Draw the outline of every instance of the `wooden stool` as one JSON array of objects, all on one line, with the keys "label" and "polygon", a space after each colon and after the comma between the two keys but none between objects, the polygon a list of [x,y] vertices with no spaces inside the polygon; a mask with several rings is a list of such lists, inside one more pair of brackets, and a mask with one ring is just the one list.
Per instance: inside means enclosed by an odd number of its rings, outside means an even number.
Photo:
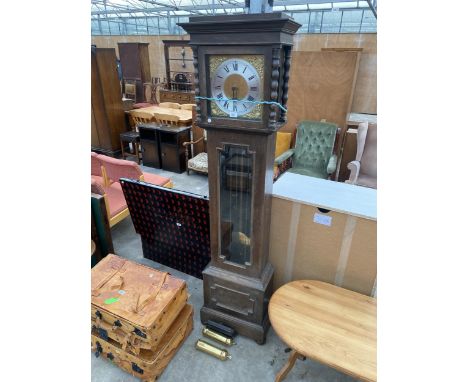
[{"label": "wooden stool", "polygon": [[277,374],[274,382],[281,382],[294,365],[297,358],[306,357],[320,362],[361,380],[372,382],[376,382],[376,302],[374,298],[344,289],[327,283],[314,280],[303,280],[292,282],[282,286],[273,295],[269,304],[269,317],[273,328],[278,335],[292,350],[291,354],[287,363]]},{"label": "wooden stool", "polygon": [[[120,136],[120,142],[121,146],[122,158],[125,159],[127,155],[128,156],[135,156],[137,159],[137,163],[140,164],[140,149],[139,151],[140,140],[139,133],[135,131],[131,131],[129,132],[121,133]],[[135,152],[134,154],[129,152],[126,152],[124,147],[124,143],[132,144],[134,148]]]}]

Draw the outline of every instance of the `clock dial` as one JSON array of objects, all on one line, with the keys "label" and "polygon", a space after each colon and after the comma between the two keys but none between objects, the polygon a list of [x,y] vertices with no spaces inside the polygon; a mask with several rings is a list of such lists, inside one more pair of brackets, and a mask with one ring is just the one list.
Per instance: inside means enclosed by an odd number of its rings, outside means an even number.
[{"label": "clock dial", "polygon": [[246,59],[238,57],[226,58],[222,60],[217,60],[217,64],[212,67],[210,80],[212,97],[218,99],[214,102],[220,111],[232,117],[237,117],[247,115],[257,108],[258,110],[258,101],[262,101],[262,79],[261,75],[254,65]]}]

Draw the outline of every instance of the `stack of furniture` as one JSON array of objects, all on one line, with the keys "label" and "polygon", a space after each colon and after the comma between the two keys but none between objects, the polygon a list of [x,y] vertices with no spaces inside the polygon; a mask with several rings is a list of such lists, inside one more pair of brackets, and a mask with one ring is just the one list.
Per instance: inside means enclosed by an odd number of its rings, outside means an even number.
[{"label": "stack of furniture", "polygon": [[159,106],[155,106],[134,110],[130,112],[135,130],[139,132],[139,141],[141,146],[142,160],[144,165],[150,167],[161,168],[168,171],[180,173],[184,172],[186,167],[185,160],[185,150],[182,144],[190,139],[190,126],[192,119],[192,112],[188,110],[181,110],[179,104],[175,104],[178,108],[163,107]]},{"label": "stack of furniture", "polygon": [[91,48],[91,104],[92,108],[91,123],[91,149],[108,155],[117,156],[120,152],[120,133],[126,132],[125,119],[120,84],[117,71],[117,60],[114,49],[100,48]]},{"label": "stack of furniture", "polygon": [[349,179],[345,182],[357,185],[377,189],[377,124],[370,124],[367,122],[360,123],[357,132],[357,148],[356,159],[348,164],[348,168],[351,172]]},{"label": "stack of furniture", "polygon": [[115,225],[129,215],[128,209],[119,180],[121,178],[126,178],[139,180],[165,187],[173,188],[172,181],[168,178],[153,174],[143,172],[138,165],[134,162],[112,158],[104,155],[98,154],[91,152],[91,192],[97,195],[101,195],[104,200],[110,227]]},{"label": "stack of furniture", "polygon": [[[195,103],[195,95],[193,89],[193,58],[185,58],[191,53],[191,49],[189,45],[190,41],[176,40],[163,40],[166,72],[166,80],[165,89],[160,89],[159,95],[160,97],[160,102],[176,102],[182,104]],[[175,50],[179,51],[177,55],[175,53],[171,54]]]},{"label": "stack of furniture", "polygon": [[349,179],[350,171],[347,167],[348,163],[356,159],[357,145],[357,131],[360,123],[367,122],[370,124],[377,124],[377,115],[373,114],[363,114],[350,112],[347,122],[341,132],[341,144],[337,151],[339,160],[336,180],[343,182]]},{"label": "stack of furniture", "polygon": [[151,81],[149,54],[148,47],[149,43],[118,43],[119,56],[122,69],[123,82],[125,91],[126,94],[126,84],[134,84],[135,88],[135,103],[140,103],[145,102],[145,97],[143,84]]},{"label": "stack of furniture", "polygon": [[298,126],[295,147],[285,152],[275,159],[275,165],[284,168],[284,162],[289,161],[290,168],[286,171],[293,173],[325,179],[327,179],[335,172],[337,164],[337,156],[333,153],[336,135],[338,127],[333,123],[309,121],[302,121]]},{"label": "stack of furniture", "polygon": [[102,356],[126,371],[146,381],[153,381],[158,378],[193,329],[193,307],[187,303],[188,295],[186,283],[164,272],[110,254],[92,269],[91,318],[92,333],[91,331],[92,349],[97,357]]},{"label": "stack of furniture", "polygon": [[144,257],[191,275],[201,279],[203,270],[210,260],[209,205],[209,199],[202,196],[152,185],[128,179],[121,179],[121,184],[131,216],[136,233],[141,235],[143,253]]}]

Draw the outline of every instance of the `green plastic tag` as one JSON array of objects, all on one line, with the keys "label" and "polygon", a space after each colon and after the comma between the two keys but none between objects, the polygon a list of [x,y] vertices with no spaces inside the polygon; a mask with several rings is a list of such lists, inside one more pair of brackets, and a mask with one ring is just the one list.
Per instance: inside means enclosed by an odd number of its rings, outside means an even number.
[{"label": "green plastic tag", "polygon": [[113,298],[109,298],[104,301],[105,304],[111,304],[119,301],[119,298],[117,297],[111,297]]}]

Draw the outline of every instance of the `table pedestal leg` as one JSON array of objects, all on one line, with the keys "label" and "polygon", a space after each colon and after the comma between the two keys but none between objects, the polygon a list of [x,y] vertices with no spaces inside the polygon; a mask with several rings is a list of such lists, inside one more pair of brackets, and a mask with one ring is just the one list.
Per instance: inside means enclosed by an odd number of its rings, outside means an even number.
[{"label": "table pedestal leg", "polygon": [[297,351],[293,350],[292,350],[291,354],[287,362],[283,367],[278,373],[275,378],[275,382],[281,382],[286,376],[292,368],[294,365],[297,358],[302,357]]}]

